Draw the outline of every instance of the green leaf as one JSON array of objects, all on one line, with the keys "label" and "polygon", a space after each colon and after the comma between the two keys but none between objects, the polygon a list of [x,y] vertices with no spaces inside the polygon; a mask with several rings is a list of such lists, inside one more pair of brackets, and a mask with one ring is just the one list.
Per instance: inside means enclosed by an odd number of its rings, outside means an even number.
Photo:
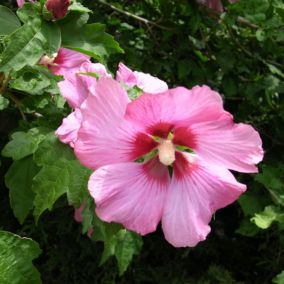
[{"label": "green leaf", "polygon": [[57,52],[61,45],[61,31],[57,23],[49,22],[43,22],[42,28],[42,32],[47,41],[47,46],[46,44],[45,50],[46,54],[51,57]]},{"label": "green leaf", "polygon": [[33,184],[32,188],[35,194],[34,205],[34,215],[37,223],[40,216],[46,209],[51,210],[54,204],[58,198],[68,191],[69,179],[69,174],[67,169],[68,161],[61,158],[51,165],[49,164],[44,165],[37,175],[34,177]]},{"label": "green leaf", "polygon": [[27,2],[24,5],[24,6],[17,10],[17,14],[21,21],[24,23],[32,22],[35,19],[40,19],[41,17],[41,7],[40,3],[36,2],[31,3]]},{"label": "green leaf", "polygon": [[3,150],[2,151],[2,155],[6,157],[10,157],[14,160],[19,160],[25,157],[34,153],[37,149],[41,141],[43,141],[47,132],[47,129],[43,128],[33,128],[26,132],[16,132],[12,134],[12,140],[6,144]]},{"label": "green leaf", "polygon": [[243,219],[241,223],[239,228],[235,232],[244,236],[251,237],[255,236],[260,230],[250,219]]},{"label": "green leaf", "polygon": [[114,255],[117,261],[119,270],[119,274],[122,275],[127,269],[132,260],[134,255],[139,253],[141,249],[143,244],[141,236],[138,235],[125,229],[122,229],[117,233],[109,240],[104,243],[104,251],[101,259],[100,266],[110,257]]},{"label": "green leaf", "polygon": [[7,47],[3,52],[1,64],[0,71],[5,72],[12,70],[17,71],[21,69],[27,65],[32,65],[36,64],[44,53],[47,41],[41,29],[41,23],[39,19],[35,19],[32,24],[26,24],[20,28],[10,36],[10,41]]},{"label": "green leaf", "polygon": [[[46,137],[44,141],[42,141],[34,155],[34,160],[38,166],[42,167],[39,173],[35,177],[33,183],[33,190],[36,195],[34,201],[35,210],[34,211],[34,215],[37,221],[40,216],[46,209],[51,210],[57,199],[65,193],[67,193],[68,202],[78,208],[88,197],[87,186],[88,179],[91,172],[92,171],[82,166],[76,158],[73,152],[69,146],[62,144],[54,134],[54,132],[50,132]],[[91,214],[93,215],[93,209]]]},{"label": "green leaf", "polygon": [[9,100],[0,95],[0,111],[3,110],[8,107],[9,103]]},{"label": "green leaf", "polygon": [[21,24],[19,20],[15,14],[8,8],[4,6],[0,5],[0,35],[9,35],[21,26]]},{"label": "green leaf", "polygon": [[105,26],[101,24],[87,24],[82,26],[78,26],[78,21],[75,21],[78,18],[74,18],[74,21],[70,21],[66,24],[62,26],[62,45],[69,48],[73,49],[99,59],[103,58],[110,55],[112,53],[123,52],[118,43],[114,39],[111,35],[105,33]]},{"label": "green leaf", "polygon": [[88,195],[87,185],[89,177],[92,172],[93,171],[81,165],[79,161],[77,160],[73,160],[75,161],[70,161],[67,166],[67,169],[70,177],[68,190],[67,193],[68,202],[78,208],[83,202],[87,199]]},{"label": "green leaf", "polygon": [[251,189],[246,192],[238,199],[238,203],[239,203],[245,216],[252,216],[256,213],[262,211],[265,206],[269,202],[266,202],[270,200],[266,200],[265,196],[262,196],[260,191],[256,189]]},{"label": "green leaf", "polygon": [[36,66],[30,67],[28,66],[12,75],[17,79],[13,79],[10,81],[9,88],[17,90],[33,95],[43,95],[44,93],[55,94],[60,93],[57,84],[58,80],[59,82],[58,76],[53,75],[46,67],[42,66]]},{"label": "green leaf", "polygon": [[54,131],[49,133],[48,133],[45,138],[40,144],[37,151],[36,151],[34,155],[34,159],[37,165],[40,166],[51,165],[57,161],[59,159],[63,158],[63,159],[71,161],[72,160],[76,160],[76,159],[72,150],[70,147],[60,142],[56,136],[55,137]]},{"label": "green leaf", "polygon": [[270,227],[274,221],[277,221],[283,223],[284,213],[280,209],[276,207],[271,205],[272,206],[266,206],[263,212],[255,214],[256,215],[252,218],[251,219],[258,227],[262,229],[266,229]]},{"label": "green leaf", "polygon": [[276,204],[279,205],[284,206],[284,186],[283,182],[284,176],[284,166],[282,165],[277,166],[279,167],[273,167],[265,165],[262,168],[262,173],[256,175],[255,180],[262,184],[268,191],[270,193],[271,197]]},{"label": "green leaf", "polygon": [[276,275],[272,280],[272,283],[279,284],[284,284],[284,269],[280,274]]},{"label": "green leaf", "polygon": [[117,237],[117,242],[115,252],[115,256],[117,260],[119,269],[119,274],[122,275],[127,269],[135,254],[139,254],[143,244],[141,236],[138,235],[132,232],[131,232],[124,229],[118,232]]},{"label": "green leaf", "polygon": [[82,13],[90,13],[93,12],[89,9],[83,6],[81,3],[77,2],[74,1],[68,8],[69,11],[76,11]]},{"label": "green leaf", "polygon": [[21,237],[11,233],[10,232],[0,231],[0,252],[1,250],[0,259],[0,284],[37,284],[41,283],[40,274],[32,264],[32,260],[36,258],[40,255],[41,251],[37,243],[30,239]]},{"label": "green leaf", "polygon": [[32,184],[34,176],[38,173],[39,169],[34,163],[32,157],[28,157],[14,162],[11,166],[5,176],[5,183],[8,189],[9,187],[10,203],[12,208],[15,216],[19,221],[22,224],[26,218],[29,212],[33,207],[34,193],[32,190]]}]

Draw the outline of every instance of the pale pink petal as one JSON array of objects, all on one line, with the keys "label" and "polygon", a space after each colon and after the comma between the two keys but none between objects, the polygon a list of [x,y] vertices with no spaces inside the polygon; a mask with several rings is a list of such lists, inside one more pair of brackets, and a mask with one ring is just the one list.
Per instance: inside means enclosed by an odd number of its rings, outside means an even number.
[{"label": "pale pink petal", "polygon": [[167,84],[163,81],[149,74],[143,73],[144,72],[133,71],[122,63],[119,63],[119,67],[116,75],[116,79],[117,81],[125,83],[127,86],[131,88],[135,86],[139,87],[144,92],[153,94],[165,92],[168,88]]},{"label": "pale pink petal", "polygon": [[91,88],[91,89],[95,88],[97,79],[95,78],[93,74],[87,75],[89,74],[82,74],[85,73],[94,73],[99,77],[111,77],[111,74],[108,73],[105,66],[102,64],[101,63],[97,63],[85,62],[80,67],[78,77],[81,82],[84,83],[87,88]]},{"label": "pale pink petal", "polygon": [[125,65],[124,64],[120,62],[119,65],[118,70],[116,74],[116,79],[117,81],[125,83],[128,86],[132,88],[133,87],[137,84],[137,81],[136,76],[135,76],[133,71]]},{"label": "pale pink petal", "polygon": [[154,159],[145,164],[133,163],[124,163],[111,165],[100,168],[91,175],[88,186],[91,195],[94,199],[96,204],[96,213],[101,219],[107,222],[114,222],[123,224],[127,229],[132,230],[142,235],[155,231],[158,224],[161,218],[163,209],[164,201],[166,195],[170,180],[167,168]]},{"label": "pale pink petal", "polygon": [[60,92],[61,95],[65,98],[69,105],[73,108],[78,108],[86,98],[88,96],[89,92],[89,91],[86,85],[79,80],[77,79],[78,75],[74,74],[72,76],[68,76],[65,80],[59,82],[58,85]]},{"label": "pale pink petal", "polygon": [[75,111],[70,114],[65,118],[64,118],[62,123],[55,133],[58,137],[61,142],[66,144],[70,144],[71,147],[74,147],[74,143],[77,139],[78,131],[80,127],[82,121],[82,117],[80,109],[76,108]]},{"label": "pale pink petal", "polygon": [[147,93],[154,94],[160,93],[164,92],[168,90],[168,85],[163,81],[149,74],[146,74],[142,72],[139,72],[135,71],[134,74],[136,76],[137,80],[137,86],[142,90]]},{"label": "pale pink petal", "polygon": [[173,175],[166,200],[162,220],[162,226],[166,240],[176,247],[193,247],[199,242],[204,240],[210,231],[209,223],[215,211],[228,205],[235,201],[245,190],[246,186],[237,182],[231,173],[224,168],[211,166],[206,164],[193,155],[177,153],[177,159],[174,165]]},{"label": "pale pink petal", "polygon": [[59,82],[58,84],[61,94],[67,101],[72,108],[80,107],[81,103],[86,99],[89,94],[93,92],[96,85],[96,81],[97,81],[96,77],[92,75],[84,74],[89,72],[98,74],[99,76],[106,77],[112,77],[107,71],[104,65],[97,63],[85,62],[79,66],[75,68],[69,69],[67,75],[65,75],[65,80]]},{"label": "pale pink petal", "polygon": [[190,127],[190,130],[194,139],[195,144],[191,148],[200,156],[209,163],[219,166],[225,167],[232,170],[249,173],[257,172],[257,167],[254,165],[258,163],[263,159],[262,141],[257,131],[250,125],[240,123],[236,124],[231,120],[225,118],[214,122],[195,124]]},{"label": "pale pink petal", "polygon": [[78,133],[78,139],[75,144],[75,152],[81,163],[90,168],[95,169],[104,165],[128,161],[132,161],[152,150],[157,144],[150,136],[144,133],[140,132],[138,128],[132,125],[131,122],[124,119],[125,110],[129,101],[127,94],[122,88],[119,83],[111,78],[104,77],[98,80],[95,91],[92,96],[88,96],[81,109],[83,117],[83,122]]},{"label": "pale pink petal", "polygon": [[215,10],[219,12],[223,12],[223,8],[222,1],[220,0],[207,0],[206,4],[208,7],[209,8]]},{"label": "pale pink petal", "polygon": [[206,86],[201,87],[197,86],[191,90],[181,87],[173,89],[161,94],[156,94],[155,96],[148,94],[144,94],[139,97],[128,105],[127,110],[127,118],[138,124],[141,127],[155,129],[157,125],[165,124],[173,126],[187,126],[193,123],[216,120],[225,113],[221,96]]}]

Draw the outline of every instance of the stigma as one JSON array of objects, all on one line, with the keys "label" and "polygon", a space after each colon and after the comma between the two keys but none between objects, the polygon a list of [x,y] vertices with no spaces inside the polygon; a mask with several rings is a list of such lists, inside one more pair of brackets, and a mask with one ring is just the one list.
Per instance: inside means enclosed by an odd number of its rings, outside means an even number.
[{"label": "stigma", "polygon": [[171,140],[166,139],[162,139],[164,140],[161,140],[159,145],[157,149],[158,149],[158,153],[159,161],[166,166],[170,166],[175,160],[175,147]]}]

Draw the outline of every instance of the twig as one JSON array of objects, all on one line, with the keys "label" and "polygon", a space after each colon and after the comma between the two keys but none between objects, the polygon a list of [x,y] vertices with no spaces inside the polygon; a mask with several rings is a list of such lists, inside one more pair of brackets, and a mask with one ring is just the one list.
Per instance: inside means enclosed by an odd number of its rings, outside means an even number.
[{"label": "twig", "polygon": [[113,10],[120,13],[133,18],[144,23],[144,24],[149,25],[149,24],[157,27],[164,30],[174,30],[171,28],[169,28],[156,23],[152,21],[139,16],[135,15],[131,13],[118,8],[113,5],[109,4],[102,0],[98,0],[98,2],[106,6],[107,6]]},{"label": "twig", "polygon": [[23,119],[23,120],[27,121],[27,119],[23,111],[21,105],[23,104],[17,99],[19,98],[16,98],[13,94],[9,93],[9,96],[13,102],[14,102],[20,113]]}]

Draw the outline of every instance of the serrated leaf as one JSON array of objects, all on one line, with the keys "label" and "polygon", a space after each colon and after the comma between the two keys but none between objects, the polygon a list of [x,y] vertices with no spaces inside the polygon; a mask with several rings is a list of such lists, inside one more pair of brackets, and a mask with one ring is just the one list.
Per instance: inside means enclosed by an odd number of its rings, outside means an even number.
[{"label": "serrated leaf", "polygon": [[51,165],[49,164],[44,165],[37,175],[34,177],[33,184],[32,188],[35,194],[34,205],[34,215],[37,222],[41,214],[46,210],[51,210],[54,204],[58,198],[68,191],[69,179],[69,174],[67,168],[68,160],[60,159]]},{"label": "serrated leaf", "polygon": [[87,24],[81,27],[76,26],[72,22],[62,27],[62,43],[64,47],[67,47],[89,55],[96,58],[100,59],[110,55],[112,53],[123,52],[118,43],[114,39],[111,35],[105,33],[105,26],[101,24]]},{"label": "serrated leaf", "polygon": [[35,211],[34,209],[34,214],[36,221],[45,210],[51,210],[54,204],[59,197],[66,193],[69,203],[75,205],[75,207],[79,207],[86,199],[88,195],[87,190],[87,184],[88,178],[91,172],[90,170],[82,166],[76,158],[73,152],[69,146],[62,144],[54,134],[54,132],[50,132],[46,137],[44,141],[42,141],[34,155],[34,160],[37,165],[43,167],[35,177],[33,183],[33,190],[36,195],[34,201]]},{"label": "serrated leaf", "polygon": [[[112,256],[116,256],[115,257],[117,261],[119,270],[119,274],[122,275],[127,269],[132,260],[134,255],[139,253],[142,247],[143,243],[141,236],[138,235],[125,229],[121,229],[115,234],[111,236],[113,237],[104,240],[104,250],[100,262],[100,266]],[[93,236],[96,235],[96,226],[94,230]],[[118,228],[120,227],[115,227]]]},{"label": "serrated leaf", "polygon": [[88,195],[87,185],[89,177],[92,172],[91,170],[81,165],[79,161],[77,160],[73,160],[75,161],[70,161],[67,166],[67,169],[70,177],[68,190],[67,194],[68,202],[78,208],[83,202],[87,199]]},{"label": "serrated leaf", "polygon": [[15,14],[8,8],[4,6],[0,5],[0,35],[9,35],[21,26],[21,24],[19,20]]},{"label": "serrated leaf", "polygon": [[34,163],[31,156],[14,162],[9,169],[5,176],[5,184],[9,189],[10,203],[13,210],[15,216],[19,221],[22,224],[26,218],[29,212],[33,207],[33,203],[35,194],[32,190],[32,184],[34,176],[38,173],[39,169]]},{"label": "serrated leaf", "polygon": [[10,233],[11,232],[0,231],[0,252],[1,250],[0,259],[0,284],[37,284],[41,283],[40,275],[36,268],[32,265],[32,260],[36,258],[41,254],[41,250],[36,242],[30,239],[26,238],[21,238],[20,236]]},{"label": "serrated leaf", "polygon": [[48,93],[55,94],[60,93],[57,84],[58,80],[59,81],[58,77],[49,72],[46,67],[40,66],[34,66],[32,67],[28,66],[12,75],[17,79],[13,79],[10,81],[9,88],[17,90],[33,95],[42,95],[47,92]]},{"label": "serrated leaf", "polygon": [[17,71],[21,69],[27,65],[32,65],[36,64],[44,53],[47,41],[41,29],[41,21],[37,19],[30,24],[25,24],[10,36],[10,40],[8,46],[3,52],[1,64],[0,71],[5,72],[12,70]]},{"label": "serrated leaf", "polygon": [[115,252],[115,256],[117,260],[119,269],[119,274],[122,275],[127,269],[135,254],[139,254],[143,244],[141,236],[138,235],[132,232],[131,232],[124,229],[118,232],[117,237],[117,242]]},{"label": "serrated leaf", "polygon": [[37,150],[38,146],[42,140],[44,140],[47,130],[44,128],[33,128],[26,132],[16,132],[11,135],[12,140],[6,144],[2,151],[2,155],[6,157],[10,157],[14,160],[19,160],[27,156],[32,154]]},{"label": "serrated leaf", "polygon": [[61,158],[71,161],[76,159],[72,150],[66,145],[60,142],[56,136],[55,137],[54,131],[53,131],[48,134],[47,134],[45,138],[40,144],[37,151],[36,151],[34,155],[34,159],[36,163],[38,166],[51,165],[57,160]]}]

